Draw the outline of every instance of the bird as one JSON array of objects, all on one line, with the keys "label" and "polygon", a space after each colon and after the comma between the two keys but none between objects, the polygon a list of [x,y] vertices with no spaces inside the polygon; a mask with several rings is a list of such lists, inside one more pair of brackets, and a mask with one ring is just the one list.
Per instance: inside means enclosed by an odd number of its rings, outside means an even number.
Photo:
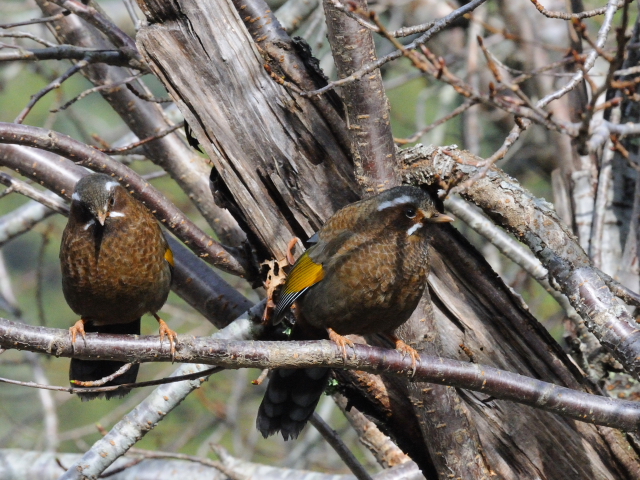
[{"label": "bird", "polygon": [[[174,356],[177,335],[157,314],[164,304],[169,294],[172,278],[173,256],[158,222],[144,205],[132,197],[116,179],[106,174],[94,173],[82,177],[77,183],[72,195],[68,222],[63,232],[59,257],[62,276],[62,289],[66,302],[80,319],[69,330],[74,346],[78,335],[85,337],[86,332],[117,334],[140,334],[140,321],[143,314],[152,313],[160,325],[161,346],[165,335],[168,336],[171,352]],[[126,363],[103,360],[83,360],[71,358],[69,375],[71,384],[77,386],[77,382],[90,382],[103,379],[119,370]],[[135,363],[129,370],[106,383],[105,386],[135,383],[139,366]],[[78,393],[83,401],[98,398],[119,398],[129,392],[128,388],[108,392]]]},{"label": "bird", "polygon": [[[346,206],[335,213],[308,242],[312,244],[294,264],[286,279],[273,313],[272,323],[277,325],[293,305],[295,321],[290,338],[296,340],[330,339],[340,346],[345,359],[348,347],[354,344],[345,335],[354,334],[361,335],[382,334],[391,340],[399,351],[411,356],[415,367],[418,353],[392,333],[408,319],[417,306],[425,287],[429,269],[428,258],[428,244],[435,225],[453,221],[452,217],[439,212],[427,192],[415,186],[399,186]],[[285,440],[296,438],[311,416],[329,380],[331,370],[319,367],[306,369],[278,369],[271,372],[268,386],[258,411],[256,426],[265,438],[280,431]]]}]

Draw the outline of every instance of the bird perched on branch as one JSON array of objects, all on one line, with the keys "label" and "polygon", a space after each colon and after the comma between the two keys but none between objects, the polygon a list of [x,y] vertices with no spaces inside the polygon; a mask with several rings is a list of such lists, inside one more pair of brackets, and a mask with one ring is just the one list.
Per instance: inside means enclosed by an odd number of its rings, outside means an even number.
[{"label": "bird perched on branch", "polygon": [[[90,174],[79,180],[73,193],[69,219],[63,234],[60,252],[63,293],[68,304],[81,319],[69,330],[74,344],[78,334],[85,337],[85,332],[120,334],[140,334],[140,317],[146,313],[152,313],[160,324],[161,345],[165,334],[169,338],[171,353],[175,352],[176,335],[157,314],[168,297],[172,275],[173,257],[159,224],[146,207],[136,200],[113,178],[104,174]],[[71,359],[69,380],[83,382],[100,380],[113,374],[125,364],[114,361],[94,361]],[[136,363],[125,373],[108,382],[105,386],[134,383],[139,369]],[[102,397],[110,398],[124,396],[128,389],[104,393],[83,393],[78,395],[84,400]]]},{"label": "bird perched on branch", "polygon": [[[296,319],[291,338],[297,340],[330,339],[339,345],[346,357],[348,347],[354,344],[343,335],[384,334],[393,341],[398,349],[411,356],[415,363],[418,353],[393,335],[393,331],[408,319],[417,306],[425,287],[428,273],[428,243],[434,224],[453,221],[452,217],[439,213],[429,195],[417,187],[401,186],[347,206],[334,214],[309,242],[313,244],[295,263],[285,282],[273,316],[273,323],[277,324],[294,302]],[[306,369],[279,369],[272,372],[269,384],[258,413],[257,428],[265,438],[280,431],[285,439],[296,438],[312,414],[327,384],[330,371],[324,368]]]}]

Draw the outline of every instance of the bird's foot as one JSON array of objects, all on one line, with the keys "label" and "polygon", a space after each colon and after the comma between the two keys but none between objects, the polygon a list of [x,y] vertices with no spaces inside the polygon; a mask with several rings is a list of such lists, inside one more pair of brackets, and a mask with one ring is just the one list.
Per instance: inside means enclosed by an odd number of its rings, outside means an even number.
[{"label": "bird's foot", "polygon": [[175,353],[176,351],[175,346],[177,342],[177,334],[174,330],[170,329],[166,322],[165,322],[155,313],[154,316],[158,322],[159,326],[160,342],[162,347],[165,335],[167,336],[170,344],[171,361],[173,362],[175,359]]},{"label": "bird's foot", "polygon": [[85,323],[85,319],[79,319],[73,326],[69,328],[69,331],[71,336],[71,340],[72,344],[75,344],[76,340],[78,334],[81,334],[84,340],[85,339],[86,341],[86,335],[84,327]]},{"label": "bird's foot", "polygon": [[417,364],[420,359],[420,353],[413,348],[397,337],[392,337],[395,344],[395,349],[399,351],[404,356],[409,356],[412,361],[412,376],[414,376],[416,372]]},{"label": "bird's foot", "polygon": [[348,357],[347,352],[347,345],[354,349],[354,359],[355,357],[355,343],[351,340],[346,337],[341,335],[337,333],[331,328],[326,328],[329,335],[329,339],[335,343],[341,348],[344,361],[346,361]]}]

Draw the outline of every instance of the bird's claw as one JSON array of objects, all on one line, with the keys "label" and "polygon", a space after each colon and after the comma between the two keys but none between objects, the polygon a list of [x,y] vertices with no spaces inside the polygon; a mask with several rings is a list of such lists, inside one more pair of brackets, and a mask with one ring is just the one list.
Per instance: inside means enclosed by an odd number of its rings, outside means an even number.
[{"label": "bird's claw", "polygon": [[177,334],[174,330],[170,329],[166,323],[161,318],[157,317],[159,325],[160,342],[162,347],[165,335],[167,336],[170,344],[171,361],[173,362],[175,360],[175,356],[176,350],[175,346],[177,342]]},{"label": "bird's claw", "polygon": [[420,360],[420,354],[412,347],[407,344],[403,341],[396,338],[395,341],[395,348],[404,356],[409,356],[412,361],[412,376],[415,376],[417,364]]},{"label": "bird's claw", "polygon": [[347,352],[347,345],[354,349],[354,359],[355,357],[355,343],[348,338],[337,333],[333,329],[329,328],[327,330],[329,335],[329,339],[338,345],[342,351],[342,356],[345,363],[348,357]]},{"label": "bird's claw", "polygon": [[85,320],[83,319],[79,319],[73,326],[69,328],[69,332],[71,336],[71,339],[72,345],[75,344],[76,340],[78,334],[82,334],[83,340],[86,340],[86,333],[84,328]]}]

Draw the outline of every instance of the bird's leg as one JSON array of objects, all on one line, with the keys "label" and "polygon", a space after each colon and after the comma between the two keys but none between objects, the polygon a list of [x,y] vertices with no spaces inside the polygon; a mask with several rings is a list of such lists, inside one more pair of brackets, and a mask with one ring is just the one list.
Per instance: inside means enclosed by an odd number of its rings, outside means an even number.
[{"label": "bird's leg", "polygon": [[328,336],[329,334],[329,339],[335,343],[341,348],[342,352],[343,359],[346,361],[348,357],[347,354],[347,345],[354,349],[354,358],[355,356],[355,343],[346,337],[341,335],[337,333],[331,328],[327,328]]},{"label": "bird's leg", "polygon": [[395,349],[397,350],[405,356],[410,356],[412,361],[412,375],[415,375],[417,363],[420,359],[420,353],[413,348],[397,337],[392,333],[387,333],[384,333],[384,335],[395,344]]},{"label": "bird's leg", "polygon": [[69,330],[71,337],[72,344],[75,344],[77,335],[80,334],[82,335],[83,339],[86,339],[86,335],[84,327],[86,321],[82,318],[76,322],[73,326],[69,328]]},{"label": "bird's leg", "polygon": [[171,345],[170,346],[171,358],[173,363],[175,356],[175,345],[177,341],[177,333],[168,327],[168,326],[156,313],[152,313],[158,322],[159,326],[159,330],[161,345],[162,346],[163,341],[166,334]]}]

